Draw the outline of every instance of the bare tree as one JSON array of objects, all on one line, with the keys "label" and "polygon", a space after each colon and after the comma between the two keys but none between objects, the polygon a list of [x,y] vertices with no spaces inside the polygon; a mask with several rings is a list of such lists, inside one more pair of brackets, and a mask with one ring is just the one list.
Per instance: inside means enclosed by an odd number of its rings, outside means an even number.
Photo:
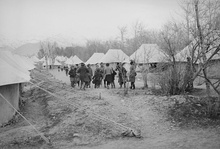
[{"label": "bare tree", "polygon": [[142,88],[148,88],[148,80],[149,66],[149,62],[151,57],[153,56],[152,53],[151,49],[147,49],[146,47],[142,47],[144,48],[144,52],[142,56],[144,57],[143,64],[141,71],[144,82],[144,87]]},{"label": "bare tree", "polygon": [[175,55],[187,45],[187,40],[188,38],[183,26],[182,25],[182,24],[174,22],[167,22],[169,23],[165,24],[161,32],[158,40],[158,44],[165,54],[166,55],[168,55],[168,58],[172,67],[170,69],[170,75],[169,73],[170,78],[167,79],[169,80],[167,83],[167,89],[170,94],[178,94],[180,91],[180,79],[181,79],[180,75],[181,73],[177,67],[175,56]]},{"label": "bare tree", "polygon": [[55,57],[54,53],[56,46],[57,48],[57,43],[56,42],[52,43],[45,41],[46,42],[41,42],[41,49],[44,51],[42,53],[44,54],[46,65],[46,69],[48,72],[48,59],[49,59],[53,60]]},{"label": "bare tree", "polygon": [[192,44],[192,53],[191,57],[193,63],[200,63],[200,68],[197,70],[192,79],[193,80],[199,76],[204,78],[205,79],[206,91],[208,98],[210,95],[210,87],[214,87],[213,88],[218,95],[219,97],[219,101],[217,105],[216,103],[217,110],[219,107],[220,97],[220,93],[218,89],[220,80],[220,78],[213,82],[209,77],[207,70],[208,64],[212,61],[213,57],[220,53],[220,35],[219,28],[217,24],[219,23],[220,5],[220,1],[216,0],[195,0],[191,1],[189,0],[184,2],[188,5],[184,7],[190,9],[188,16],[190,19],[190,23],[189,27],[190,29],[190,33],[194,39],[193,43]]},{"label": "bare tree", "polygon": [[192,14],[192,9],[190,8],[191,6],[189,1],[185,0],[179,2],[182,2],[180,3],[180,7],[181,7],[184,13],[183,14],[183,18],[184,18],[186,22],[185,26],[187,33],[187,39],[189,44],[190,42],[190,25],[191,21],[190,14]]},{"label": "bare tree", "polygon": [[132,28],[133,32],[133,47],[135,50],[139,48],[137,47],[140,47],[145,41],[144,42],[145,36],[145,25],[141,22],[138,20],[133,24]]},{"label": "bare tree", "polygon": [[127,26],[120,26],[122,27],[119,26],[118,28],[120,32],[121,41],[124,46],[125,38],[124,40],[126,33],[127,35]]},{"label": "bare tree", "polygon": [[[207,49],[207,43],[203,40],[205,40],[204,34],[205,34],[203,30],[202,29],[200,22],[199,9],[199,2],[200,1],[196,0],[194,2],[196,16],[196,20],[198,33],[199,42],[199,46],[201,49],[202,61],[202,65],[208,61],[206,53]],[[220,101],[220,93],[214,85],[210,80],[207,75],[207,70],[205,66],[203,69],[202,69],[205,80],[207,93],[208,97],[210,96],[210,86],[212,86],[214,90],[218,93],[219,97],[219,103]],[[208,27],[208,31],[212,31],[213,27],[212,22],[212,16],[216,14],[215,13],[213,14],[211,7],[211,5],[215,6],[214,5],[213,3],[212,5],[210,1],[209,0],[207,9],[208,11],[207,15],[209,18],[207,23]],[[217,47],[215,52],[218,52],[220,49],[220,43]],[[219,108],[219,104],[218,102],[218,106]]]}]

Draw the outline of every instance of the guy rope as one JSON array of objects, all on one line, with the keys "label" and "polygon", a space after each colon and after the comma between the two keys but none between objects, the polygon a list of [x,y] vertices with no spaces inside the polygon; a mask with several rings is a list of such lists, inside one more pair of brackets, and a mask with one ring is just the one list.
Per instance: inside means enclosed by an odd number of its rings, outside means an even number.
[{"label": "guy rope", "polygon": [[40,135],[43,140],[47,143],[49,144],[50,142],[50,140],[44,136],[44,134],[37,130],[36,127],[35,128],[33,124],[31,124],[31,122],[27,120],[28,119],[24,117],[11,103],[0,93],[0,95],[13,109],[27,122],[38,134],[39,135]]}]

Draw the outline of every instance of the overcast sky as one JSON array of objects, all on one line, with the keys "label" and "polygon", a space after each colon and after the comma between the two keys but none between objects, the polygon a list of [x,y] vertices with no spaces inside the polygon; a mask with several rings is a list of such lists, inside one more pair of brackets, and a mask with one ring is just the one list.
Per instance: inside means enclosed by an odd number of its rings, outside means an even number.
[{"label": "overcast sky", "polygon": [[80,42],[86,39],[107,39],[115,37],[119,34],[118,26],[123,26],[127,25],[129,30],[135,21],[139,20],[145,24],[148,29],[160,29],[163,24],[167,21],[179,16],[177,14],[179,9],[178,0],[0,0],[0,36],[5,38],[1,42],[7,41],[5,39],[14,40],[31,40],[35,39],[38,40],[47,37],[53,37],[73,40],[76,42]]}]

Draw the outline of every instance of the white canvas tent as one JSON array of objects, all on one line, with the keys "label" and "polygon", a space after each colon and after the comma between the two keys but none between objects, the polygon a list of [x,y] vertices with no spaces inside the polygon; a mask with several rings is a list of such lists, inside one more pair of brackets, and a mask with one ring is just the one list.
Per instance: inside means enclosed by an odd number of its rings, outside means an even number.
[{"label": "white canvas tent", "polygon": [[61,56],[56,56],[55,60],[60,61],[61,61]]},{"label": "white canvas tent", "polygon": [[86,64],[90,64],[93,65],[99,63],[99,61],[104,55],[104,53],[94,53],[86,62]]},{"label": "white canvas tent", "polygon": [[65,63],[65,64],[72,65],[79,64],[83,62],[81,59],[80,59],[75,55],[76,56],[72,56],[68,59],[67,60]]},{"label": "white canvas tent", "polygon": [[2,70],[0,74],[0,92],[3,96],[5,98],[0,97],[0,125],[8,121],[12,118],[15,113],[15,111],[5,100],[5,99],[9,101],[14,108],[19,109],[19,91],[20,85],[18,84],[30,81],[30,76],[28,71],[27,68],[23,67],[23,66],[12,53],[2,52],[0,52],[0,70]]},{"label": "white canvas tent", "polygon": [[167,57],[165,53],[164,55],[164,52],[162,52],[157,44],[142,44],[130,57],[131,60],[133,60],[137,63],[143,63],[141,64],[148,63],[152,63],[165,62],[167,61]]},{"label": "white canvas tent", "polygon": [[[195,38],[191,43],[178,53],[175,56],[176,61],[181,62],[179,63],[184,64],[184,62],[187,62],[187,57],[190,57],[193,62],[196,65],[194,66],[198,66],[199,63],[203,62],[202,56],[201,55],[201,51],[202,53],[200,46],[198,46],[199,44],[199,39],[197,38]],[[217,51],[219,52],[215,54],[208,63],[207,68],[206,66],[207,73],[207,77],[212,78],[219,78],[220,76],[219,69],[220,71],[220,51]],[[207,51],[206,55],[205,53],[207,59],[211,58],[210,57],[214,52],[219,45],[220,44],[220,40],[219,35],[213,34],[215,33],[207,35],[204,39],[204,43],[207,44],[209,44],[212,40],[211,45],[206,49]],[[218,34],[220,33],[220,32],[217,31]],[[200,79],[203,80],[203,79],[204,78]],[[194,54],[193,52],[194,50]],[[200,78],[199,76],[198,78]]]},{"label": "white canvas tent", "polygon": [[99,60],[99,63],[110,63],[123,62],[124,60],[130,58],[120,49],[109,49],[105,55]]},{"label": "white canvas tent", "polygon": [[73,64],[79,64],[83,62],[81,59],[78,59],[80,58],[75,55],[72,59],[73,60]]},{"label": "white canvas tent", "polygon": [[72,58],[68,58],[65,62],[65,64],[69,65],[73,65],[73,62]]},{"label": "white canvas tent", "polygon": [[63,64],[60,63],[56,60],[55,59],[54,66],[61,66]]},{"label": "white canvas tent", "polygon": [[39,60],[39,61],[44,62],[46,58],[44,57]]},{"label": "white canvas tent", "polygon": [[[195,61],[195,60],[201,52],[201,51],[198,47],[198,42],[196,39],[192,42],[182,50],[178,53],[175,55],[176,61],[185,62],[187,61],[187,57],[189,57]],[[206,57],[209,58],[215,50],[217,48],[213,48],[211,45],[210,48],[209,52],[206,53]],[[215,60],[220,59],[220,52],[219,52],[214,56],[213,56],[212,60]],[[202,57],[199,59],[198,59],[197,63],[201,62],[202,61]],[[195,49],[194,53],[194,57],[193,54],[193,48]]]}]

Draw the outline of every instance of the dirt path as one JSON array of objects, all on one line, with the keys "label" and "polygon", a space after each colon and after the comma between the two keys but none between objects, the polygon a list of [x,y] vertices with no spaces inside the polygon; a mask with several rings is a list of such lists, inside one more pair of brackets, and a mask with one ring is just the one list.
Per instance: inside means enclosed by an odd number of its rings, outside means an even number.
[{"label": "dirt path", "polygon": [[[31,148],[35,149],[40,148],[70,149],[74,148],[83,149],[91,148],[96,149],[131,149],[135,148],[140,149],[151,148],[160,149],[184,149],[188,148],[209,149],[220,149],[220,128],[213,128],[181,129],[166,120],[166,112],[163,106],[167,97],[152,95],[151,91],[138,89],[134,91],[129,91],[128,95],[124,96],[123,89],[107,89],[103,88],[97,89],[90,88],[83,91],[77,87],[74,89],[70,88],[69,78],[63,73],[52,71],[53,77],[48,75],[46,76],[39,74],[35,75],[44,81],[40,86],[57,95],[57,98],[39,89],[35,88],[27,91],[26,96],[28,99],[25,107],[24,114],[33,124],[51,140],[53,146],[48,146],[24,121],[20,120],[15,124],[4,128],[0,128],[0,148]],[[123,137],[121,134],[126,130],[109,121],[104,121],[97,118],[97,115],[107,118],[125,126],[133,128],[135,130],[140,130],[142,138],[128,137]]]}]

